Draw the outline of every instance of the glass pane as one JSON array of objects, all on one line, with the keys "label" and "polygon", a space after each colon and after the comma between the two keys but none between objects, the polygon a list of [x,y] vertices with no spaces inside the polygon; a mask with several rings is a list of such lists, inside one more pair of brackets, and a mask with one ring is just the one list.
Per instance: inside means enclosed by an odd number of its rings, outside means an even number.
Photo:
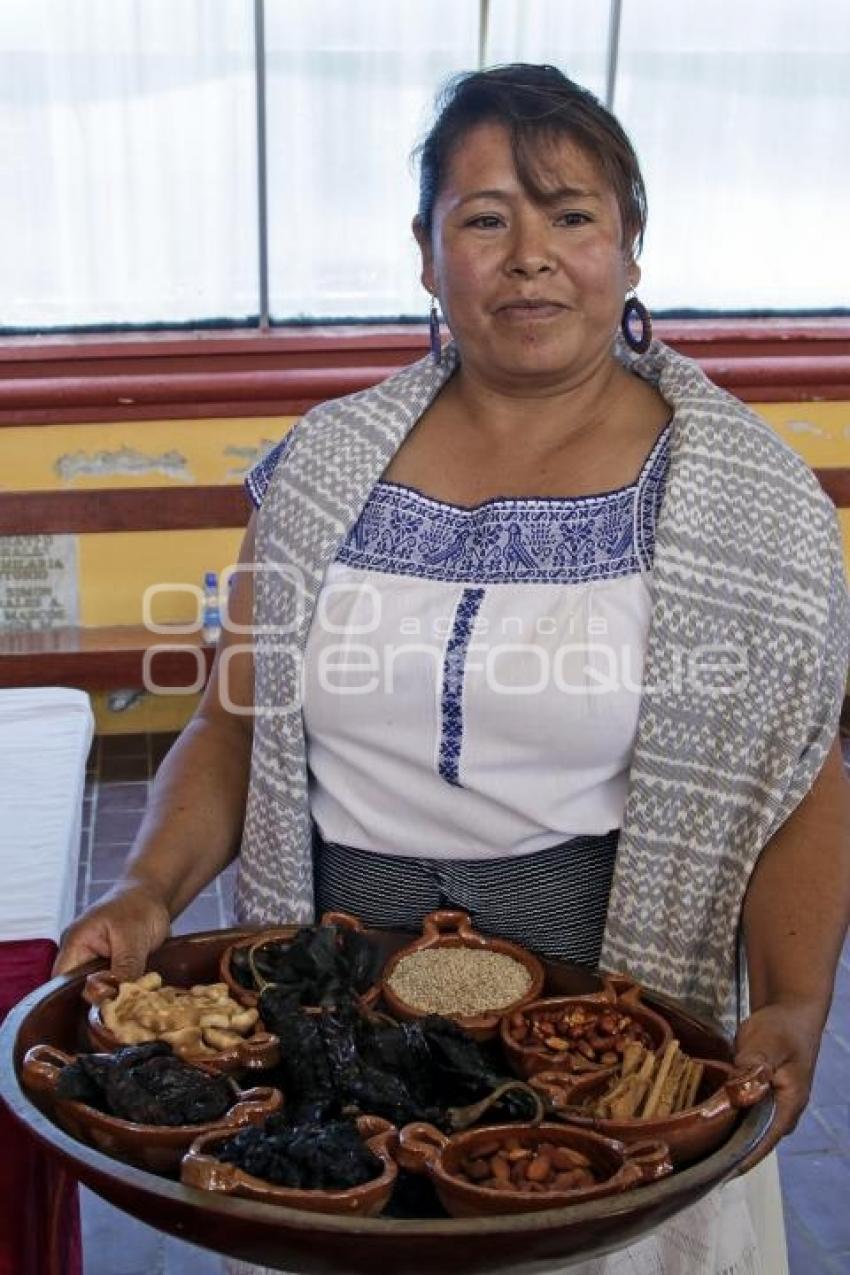
[{"label": "glass pane", "polygon": [[420,316],[424,321],[428,299],[419,281],[418,255],[410,228],[418,193],[408,156],[430,124],[435,91],[448,76],[477,66],[479,0],[270,0],[266,4],[269,199],[270,306],[275,319],[319,317]]},{"label": "glass pane", "polygon": [[0,170],[0,325],[51,326],[193,320],[222,316],[242,317],[257,312],[256,141],[252,5],[246,0],[3,0],[0,21]]},{"label": "glass pane", "polygon": [[520,61],[553,64],[579,84],[604,99],[606,79],[609,6],[607,0],[598,0],[591,6],[584,0],[490,0],[486,60],[491,65]]},{"label": "glass pane", "polygon": [[847,250],[847,210],[850,205],[850,166],[847,162],[850,108],[846,74],[850,57],[850,7],[845,0],[714,0],[709,4],[682,4],[680,0],[624,0],[615,110],[637,146],[648,189],[650,213],[640,294],[652,308],[695,307],[714,309],[797,309],[847,306],[850,295],[850,255]]}]

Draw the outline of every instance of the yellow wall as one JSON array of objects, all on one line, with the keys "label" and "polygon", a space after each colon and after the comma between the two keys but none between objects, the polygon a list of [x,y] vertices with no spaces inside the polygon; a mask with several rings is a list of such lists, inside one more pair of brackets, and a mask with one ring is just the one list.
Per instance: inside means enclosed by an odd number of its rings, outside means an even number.
[{"label": "yellow wall", "polygon": [[[267,449],[285,435],[294,420],[288,416],[200,420],[75,424],[0,429],[0,490],[91,490],[119,487],[159,487],[237,483]],[[224,571],[237,557],[242,533],[237,528],[197,531],[82,534],[78,538],[78,553],[80,622],[87,626],[142,623],[142,600],[147,586],[163,583],[200,585],[206,570]],[[109,712],[105,694],[92,696],[99,733],[115,733],[180,729],[194,709],[198,696],[145,696],[121,713]],[[189,592],[160,595],[153,614],[159,622],[189,622],[195,611],[195,602]]]},{"label": "yellow wall", "polygon": [[[0,429],[0,490],[97,489],[116,487],[160,487],[240,482],[251,465],[292,426],[293,418],[267,417],[172,421],[75,424]],[[80,621],[87,626],[142,623],[142,599],[146,586],[158,583],[200,583],[206,570],[221,571],[236,558],[242,533],[235,528],[205,531],[87,534],[79,536]],[[754,405],[756,410],[813,467],[850,466],[850,402]],[[197,697],[145,698],[122,714],[108,713],[103,695],[94,698],[100,732],[176,729],[185,722]],[[155,616],[160,621],[188,621],[195,605],[188,592],[160,597]],[[840,512],[846,559],[850,565],[850,510]]]},{"label": "yellow wall", "polygon": [[[772,403],[752,406],[812,468],[850,467],[850,402],[822,402],[817,403]],[[839,510],[839,520],[842,532],[846,567],[850,575],[850,509]]]}]

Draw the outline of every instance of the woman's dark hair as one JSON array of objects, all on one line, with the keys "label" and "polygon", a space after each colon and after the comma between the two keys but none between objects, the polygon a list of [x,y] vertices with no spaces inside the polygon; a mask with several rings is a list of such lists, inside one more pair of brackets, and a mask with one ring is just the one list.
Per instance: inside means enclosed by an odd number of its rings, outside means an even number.
[{"label": "woman's dark hair", "polygon": [[431,233],[434,206],[453,149],[469,130],[483,123],[498,123],[508,129],[517,173],[525,191],[543,203],[551,194],[544,179],[545,167],[542,148],[556,137],[568,137],[598,163],[613,189],[620,211],[625,242],[636,256],[641,249],[647,216],[646,192],[637,157],[626,134],[614,116],[589,91],[576,84],[553,66],[518,63],[455,76],[437,98],[437,117],[427,136],[414,153],[420,164],[419,220],[426,233]]}]

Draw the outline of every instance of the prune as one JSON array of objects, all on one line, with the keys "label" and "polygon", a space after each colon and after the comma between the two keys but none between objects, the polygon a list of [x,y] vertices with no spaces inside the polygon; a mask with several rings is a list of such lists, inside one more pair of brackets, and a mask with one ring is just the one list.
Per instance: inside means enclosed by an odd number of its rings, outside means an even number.
[{"label": "prune", "polygon": [[267,1117],[263,1127],[247,1127],[220,1145],[214,1153],[218,1159],[235,1165],[247,1173],[281,1186],[300,1189],[339,1190],[361,1185],[379,1176],[383,1169],[382,1161],[365,1145],[352,1121],[336,1120],[322,1125],[314,1123],[294,1124],[278,1115]]},{"label": "prune", "polygon": [[56,1096],[81,1101],[105,1113],[137,1123],[169,1126],[203,1124],[218,1120],[234,1102],[234,1090],[224,1077],[213,1077],[177,1058],[165,1042],[149,1042],[139,1046],[125,1048],[113,1054],[83,1054],[61,1072],[57,1083]]}]

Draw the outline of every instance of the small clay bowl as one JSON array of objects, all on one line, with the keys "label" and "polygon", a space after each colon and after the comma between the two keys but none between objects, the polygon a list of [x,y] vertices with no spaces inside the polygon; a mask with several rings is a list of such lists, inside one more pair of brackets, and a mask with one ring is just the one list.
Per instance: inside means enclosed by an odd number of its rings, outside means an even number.
[{"label": "small clay bowl", "polygon": [[390,1198],[397,1176],[397,1166],[394,1155],[397,1144],[397,1132],[394,1126],[380,1117],[360,1116],[356,1122],[358,1131],[366,1144],[382,1162],[383,1168],[379,1176],[357,1187],[335,1190],[312,1190],[283,1187],[249,1174],[232,1164],[220,1161],[211,1154],[212,1150],[232,1135],[233,1129],[216,1129],[196,1138],[182,1161],[180,1174],[182,1184],[200,1189],[317,1213],[372,1217],[381,1213]]},{"label": "small clay bowl", "polygon": [[466,912],[451,910],[437,910],[424,918],[422,937],[394,954],[385,967],[381,983],[381,993],[386,1004],[394,1016],[403,1020],[411,1021],[424,1017],[430,1012],[416,1008],[402,1000],[389,984],[400,961],[415,953],[428,950],[464,947],[504,954],[522,965],[528,973],[531,981],[525,993],[503,1007],[473,1016],[446,1012],[440,1016],[452,1019],[478,1041],[492,1039],[498,1034],[500,1022],[504,1015],[513,1013],[539,997],[543,987],[545,975],[541,962],[526,949],[502,939],[482,935],[473,929],[470,916]]},{"label": "small clay bowl", "polygon": [[735,1125],[740,1111],[754,1105],[765,1097],[771,1088],[768,1068],[763,1063],[737,1070],[730,1064],[714,1060],[695,1060],[703,1063],[704,1069],[696,1100],[692,1106],[676,1114],[650,1118],[606,1119],[582,1109],[584,1103],[604,1092],[610,1082],[611,1074],[591,1073],[578,1077],[555,1071],[543,1071],[531,1078],[530,1083],[547,1101],[549,1119],[556,1118],[571,1126],[586,1128],[629,1145],[648,1138],[666,1143],[676,1167],[695,1161],[714,1150],[728,1137]]},{"label": "small clay bowl", "polygon": [[[280,1060],[280,1050],[277,1036],[267,1033],[260,1019],[250,1034],[233,1047],[213,1054],[178,1054],[184,1062],[214,1074],[229,1074],[242,1070],[255,1071],[276,1067]],[[107,971],[98,971],[88,976],[82,990],[82,997],[89,1005],[87,1028],[89,1039],[96,1051],[113,1052],[126,1046],[104,1025],[101,1013],[102,1003],[118,995],[119,979]]]},{"label": "small clay bowl", "polygon": [[[673,1167],[667,1147],[663,1143],[646,1140],[629,1146],[584,1129],[572,1128],[562,1124],[486,1126],[447,1137],[430,1124],[413,1123],[400,1130],[397,1158],[402,1168],[429,1176],[446,1211],[453,1217],[498,1216],[514,1213],[536,1212],[594,1200],[621,1193],[642,1184],[656,1181],[672,1173]],[[482,1145],[502,1144],[509,1139],[517,1139],[522,1147],[534,1147],[546,1142],[569,1148],[586,1156],[600,1180],[592,1186],[546,1191],[533,1194],[472,1184],[458,1174],[459,1166]]]},{"label": "small clay bowl", "polygon": [[261,1121],[282,1107],[282,1093],[277,1089],[263,1087],[241,1090],[230,1080],[234,1095],[234,1104],[219,1120],[196,1125],[164,1126],[137,1123],[106,1114],[81,1102],[57,1097],[55,1092],[61,1070],[75,1060],[75,1056],[46,1045],[37,1045],[28,1050],[23,1060],[22,1075],[25,1086],[34,1094],[46,1100],[59,1124],[75,1139],[93,1146],[107,1155],[158,1174],[174,1175],[178,1171],[182,1157],[199,1134],[226,1126],[231,1133],[244,1125]]},{"label": "small clay bowl", "polygon": [[[221,981],[226,983],[233,998],[246,1006],[257,1007],[259,1000],[259,992],[244,987],[233,975],[231,964],[232,953],[238,949],[256,949],[270,942],[291,942],[302,927],[296,924],[262,931],[246,939],[242,939],[226,948],[221,956],[219,970]],[[340,929],[363,931],[365,927],[358,918],[345,912],[329,911],[322,915],[319,925],[333,925]],[[380,987],[378,982],[359,995],[358,1002],[366,1010],[374,1006],[380,995]],[[300,1006],[304,1010],[321,1012],[319,1007]]]},{"label": "small clay bowl", "polygon": [[[672,1038],[672,1031],[666,1020],[641,1003],[641,988],[630,980],[617,977],[608,977],[602,992],[582,996],[546,998],[534,1001],[519,1007],[525,1019],[550,1017],[579,1006],[589,1009],[597,1009],[600,1017],[609,1010],[631,1017],[649,1036],[654,1051],[663,1050]],[[510,1014],[502,1016],[500,1027],[501,1041],[504,1056],[516,1074],[526,1079],[541,1071],[571,1072],[575,1066],[568,1055],[560,1055],[548,1049],[518,1042],[513,1038]],[[581,1074],[610,1074],[611,1068],[599,1063],[583,1064]]]}]

